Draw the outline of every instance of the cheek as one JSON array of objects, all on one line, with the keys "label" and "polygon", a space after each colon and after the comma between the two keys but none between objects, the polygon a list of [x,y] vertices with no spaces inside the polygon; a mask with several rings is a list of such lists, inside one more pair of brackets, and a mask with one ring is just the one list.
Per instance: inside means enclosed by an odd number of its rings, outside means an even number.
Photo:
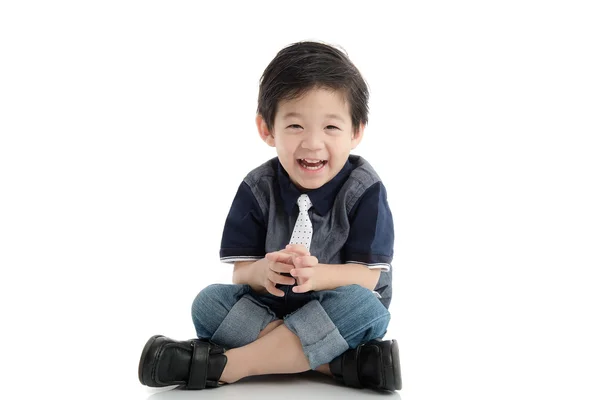
[{"label": "cheek", "polygon": [[294,162],[294,158],[293,153],[291,153],[285,148],[280,146],[276,148],[277,152],[277,155],[282,164],[287,167],[290,167],[293,162]]},{"label": "cheek", "polygon": [[351,142],[345,138],[340,138],[333,139],[329,144],[329,150],[331,155],[337,157],[345,157],[347,153],[349,153],[351,149]]},{"label": "cheek", "polygon": [[287,139],[289,140],[283,140],[279,141],[276,145],[278,152],[280,152],[283,157],[291,159],[294,157],[294,153],[296,149],[296,145],[294,141]]}]

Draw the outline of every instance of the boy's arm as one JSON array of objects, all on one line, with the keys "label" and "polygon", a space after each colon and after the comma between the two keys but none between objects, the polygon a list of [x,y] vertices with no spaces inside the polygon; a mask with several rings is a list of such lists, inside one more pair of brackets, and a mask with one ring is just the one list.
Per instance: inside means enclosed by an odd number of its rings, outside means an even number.
[{"label": "boy's arm", "polygon": [[247,183],[241,182],[226,219],[221,242],[220,253],[220,260],[225,263],[242,266],[252,264],[257,261],[263,259],[265,255],[266,226],[263,214],[255,197]]},{"label": "boy's arm", "polygon": [[320,270],[321,280],[321,290],[331,290],[343,286],[357,284],[370,290],[374,290],[379,280],[381,270],[378,268],[371,269],[363,265],[350,263],[346,264],[323,264],[319,263],[316,267]]},{"label": "boy's arm", "polygon": [[370,187],[357,202],[350,214],[350,233],[343,250],[343,260],[348,262],[344,264],[317,264],[319,279],[319,286],[323,286],[325,290],[353,284],[357,284],[371,290],[375,289],[380,281],[381,274],[389,271],[393,253],[394,230],[392,217],[387,200],[387,193],[382,183],[378,182]]},{"label": "boy's arm", "polygon": [[379,267],[370,267],[356,263],[336,264],[329,264],[319,263],[317,257],[311,256],[304,245],[295,244],[286,246],[286,250],[292,252],[294,255],[290,261],[294,265],[294,269],[290,271],[292,276],[296,277],[301,291],[312,290],[318,291],[323,290],[331,290],[338,287],[356,284],[364,287],[370,290],[374,290],[379,282],[381,271]]},{"label": "boy's arm", "polygon": [[[318,269],[319,279],[319,290],[331,290],[343,286],[357,284],[371,290],[375,288],[380,276],[380,268],[371,269],[363,265],[350,263],[348,264],[323,264],[319,263],[314,267]],[[263,260],[256,261],[243,261],[235,262],[231,281],[235,284],[248,284],[254,291],[259,292],[265,290],[265,287],[261,284],[260,279],[259,263],[264,262]]]},{"label": "boy's arm", "polygon": [[237,284],[248,284],[254,291],[258,292],[266,289],[258,282],[256,270],[256,263],[259,261],[241,261],[239,262],[235,262],[234,265],[232,280],[232,283]]},{"label": "boy's arm", "polygon": [[[348,266],[352,265],[357,274],[364,274],[377,279],[373,286],[368,287],[378,292],[381,297],[391,294],[391,264],[393,256],[394,242],[394,229],[393,218],[387,200],[387,193],[385,187],[380,181],[368,188],[354,206],[350,213],[350,233],[342,251],[342,259]],[[362,271],[356,269],[363,267]],[[337,279],[345,279],[338,276]]]}]

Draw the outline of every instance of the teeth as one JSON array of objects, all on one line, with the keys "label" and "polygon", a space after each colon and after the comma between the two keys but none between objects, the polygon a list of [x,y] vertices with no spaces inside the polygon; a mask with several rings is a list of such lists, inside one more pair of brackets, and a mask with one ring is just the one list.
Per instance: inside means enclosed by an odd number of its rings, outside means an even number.
[{"label": "teeth", "polygon": [[[325,163],[325,161],[316,159],[300,159],[302,167],[309,170],[318,170],[322,168]],[[310,164],[317,164],[315,165],[308,165]]]}]

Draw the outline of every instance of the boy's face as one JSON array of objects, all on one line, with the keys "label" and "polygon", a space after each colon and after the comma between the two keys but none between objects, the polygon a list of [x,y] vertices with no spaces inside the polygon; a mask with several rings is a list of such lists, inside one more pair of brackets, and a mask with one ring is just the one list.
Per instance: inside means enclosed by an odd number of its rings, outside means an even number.
[{"label": "boy's face", "polygon": [[279,160],[295,185],[302,189],[316,189],[328,182],[341,170],[348,158],[350,151],[360,143],[364,129],[364,124],[355,133],[352,126],[349,107],[341,93],[329,89],[315,88],[300,97],[292,100],[287,100],[279,102],[272,132],[268,131],[265,122],[259,114],[256,122],[261,136],[265,142],[276,149]]}]

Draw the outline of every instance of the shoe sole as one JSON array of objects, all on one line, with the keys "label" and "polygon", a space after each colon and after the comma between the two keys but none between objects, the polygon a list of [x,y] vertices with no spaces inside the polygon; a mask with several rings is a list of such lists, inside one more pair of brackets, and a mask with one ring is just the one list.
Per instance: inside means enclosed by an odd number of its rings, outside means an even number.
[{"label": "shoe sole", "polygon": [[400,363],[399,358],[399,348],[396,340],[380,342],[379,346],[381,353],[383,381],[383,385],[373,389],[380,390],[393,391],[401,389]]},{"label": "shoe sole", "polygon": [[395,390],[401,390],[402,386],[401,375],[400,365],[399,352],[399,348],[398,344],[396,340],[392,340],[392,349],[391,347],[392,356],[393,378]]},{"label": "shoe sole", "polygon": [[[144,385],[152,387],[160,387],[153,381],[152,376],[152,372],[153,366],[149,359],[148,361],[148,356],[152,351],[152,354],[156,353],[156,345],[153,349],[153,346],[157,338],[164,337],[163,335],[155,335],[149,339],[144,347],[141,355],[138,369],[138,373],[139,381]],[[152,359],[155,357],[151,357]]]}]

